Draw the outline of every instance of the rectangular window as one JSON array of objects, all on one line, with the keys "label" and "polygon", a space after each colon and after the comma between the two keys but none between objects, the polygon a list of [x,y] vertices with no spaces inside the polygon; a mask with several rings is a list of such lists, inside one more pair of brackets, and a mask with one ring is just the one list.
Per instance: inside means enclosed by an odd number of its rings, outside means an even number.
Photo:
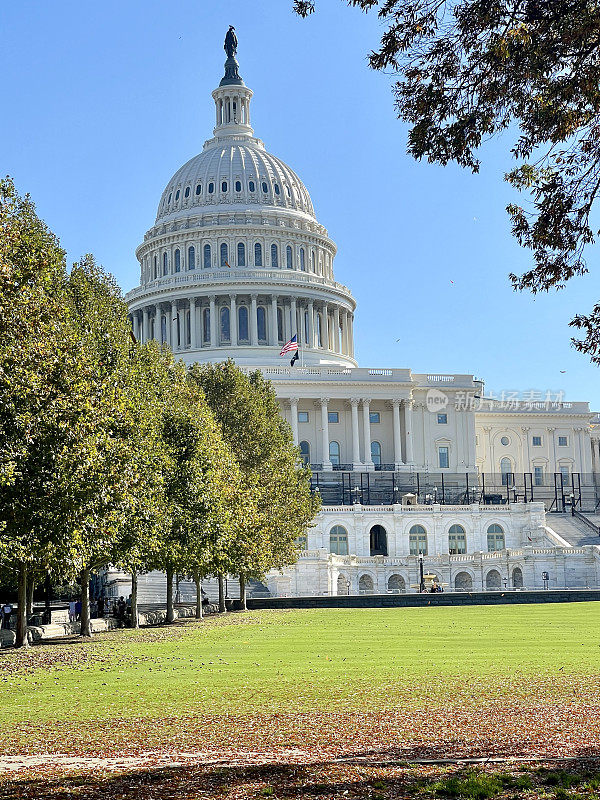
[{"label": "rectangular window", "polygon": [[535,446],[542,446],[542,437],[540,436],[535,436],[535,434],[532,438],[532,445]]},{"label": "rectangular window", "polygon": [[308,423],[309,421],[309,412],[307,411],[298,411],[298,422],[301,423]]},{"label": "rectangular window", "polygon": [[438,413],[437,416],[437,420],[438,424],[447,424],[448,419],[447,418],[447,413]]},{"label": "rectangular window", "polygon": [[370,412],[369,415],[369,420],[371,424],[375,424],[380,423],[380,412]]},{"label": "rectangular window", "polygon": [[558,446],[564,446],[564,447],[568,446],[568,437],[566,436],[559,436],[558,439]]},{"label": "rectangular window", "polygon": [[339,421],[339,412],[335,411],[332,411],[328,412],[328,422],[331,423],[338,423]]},{"label": "rectangular window", "polygon": [[449,468],[449,447],[445,446],[440,446],[438,450],[439,468]]},{"label": "rectangular window", "polygon": [[534,466],[534,486],[543,486],[544,480],[544,472],[542,466]]},{"label": "rectangular window", "polygon": [[569,466],[565,465],[560,465],[559,469],[562,476],[562,481],[563,487],[568,486],[570,482],[570,471]]}]

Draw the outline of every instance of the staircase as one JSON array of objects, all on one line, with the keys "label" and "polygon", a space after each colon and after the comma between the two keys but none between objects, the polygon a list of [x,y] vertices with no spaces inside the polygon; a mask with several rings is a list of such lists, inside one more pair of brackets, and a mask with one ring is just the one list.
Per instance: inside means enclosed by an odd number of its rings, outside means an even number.
[{"label": "staircase", "polygon": [[[585,545],[600,545],[600,537],[593,532],[583,521],[568,514],[548,514],[546,518],[546,526],[568,542],[571,546],[578,547]],[[600,514],[594,514],[586,513],[585,516],[596,525],[600,525]]]}]

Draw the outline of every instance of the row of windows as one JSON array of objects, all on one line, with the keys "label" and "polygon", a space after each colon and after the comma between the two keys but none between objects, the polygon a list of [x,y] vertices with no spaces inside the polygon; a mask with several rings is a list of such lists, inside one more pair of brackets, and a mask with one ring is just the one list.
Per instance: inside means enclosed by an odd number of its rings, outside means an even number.
[{"label": "row of windows", "polygon": [[[428,555],[428,539],[426,529],[420,523],[411,527],[409,531],[409,549],[410,555]],[[448,553],[452,555],[465,554],[467,550],[466,532],[463,526],[454,523],[448,530]],[[330,532],[329,552],[339,555],[348,555],[348,532],[342,525],[335,525]],[[370,531],[370,555],[387,554],[387,537],[385,529],[380,525],[375,525]],[[487,547],[489,552],[505,550],[505,535],[502,527],[497,524],[490,524],[487,530]]]},{"label": "row of windows", "polygon": [[[294,269],[297,265],[301,271],[306,271],[307,265],[306,250],[300,247],[297,262],[294,256],[293,248],[289,244],[285,249],[285,268]],[[228,243],[222,243],[219,248],[219,266],[224,267],[231,267],[229,248]],[[253,265],[259,267],[264,266],[263,259],[263,244],[256,242],[253,249]],[[236,266],[247,266],[246,244],[239,242],[236,249],[237,261]],[[210,244],[205,244],[202,251],[202,264],[205,269],[210,269],[212,265],[212,249]],[[280,255],[279,246],[273,242],[270,247],[271,267],[280,268]],[[189,246],[188,251],[188,270],[194,270],[196,266],[196,251],[194,246]],[[174,273],[181,272],[182,264],[181,251],[177,248],[174,253]],[[316,256],[315,251],[311,250],[308,259],[311,272],[315,273]],[[168,254],[164,252],[162,258],[162,275],[168,275]],[[159,268],[158,257],[154,256],[154,278],[159,278]]]},{"label": "row of windows", "polygon": [[[220,191],[224,194],[229,191],[230,185],[228,179],[222,179],[219,181],[214,180],[208,182],[206,186],[207,194],[214,195],[216,188],[220,183]],[[257,183],[259,183],[263,194],[267,196],[270,192],[270,187],[268,181],[262,180],[258,182],[251,178],[248,182],[248,192],[255,193],[257,189]],[[238,179],[233,182],[233,186],[236,193],[242,193],[242,181]],[[281,188],[278,182],[274,182],[272,186],[272,190],[275,196],[281,196]],[[197,183],[195,187],[195,196],[198,197],[203,194],[203,187],[202,183]],[[192,191],[191,186],[187,186],[184,191],[184,199],[189,199]],[[171,205],[173,198],[172,190],[162,208]],[[174,202],[178,203],[181,197],[181,189],[176,189]],[[285,192],[288,199],[292,198],[290,187],[285,185]]]},{"label": "row of windows", "polygon": [[[308,423],[310,418],[310,411],[297,411],[297,418],[299,423]],[[380,412],[369,412],[369,420],[371,424],[377,424],[381,422]],[[328,423],[339,423],[339,412],[335,411],[328,411]]]},{"label": "row of windows", "polygon": [[[332,465],[337,466],[341,465],[341,451],[339,442],[333,440],[329,442],[329,460]],[[381,443],[377,441],[371,441],[371,462],[377,466],[382,465],[382,452]],[[449,447],[440,447],[438,450],[439,464],[440,468],[449,468]],[[301,441],[299,445],[301,454],[303,461],[307,464],[311,463],[310,454],[310,445],[308,441]],[[330,420],[329,421],[337,422],[338,420]],[[339,412],[329,412],[336,414]]]},{"label": "row of windows", "polygon": [[[559,447],[565,447],[569,446],[568,435],[559,435],[557,438]],[[543,446],[543,437],[540,435],[532,435],[532,446],[537,447]],[[512,443],[510,437],[504,435],[500,437],[500,443],[504,446],[508,446]]]}]

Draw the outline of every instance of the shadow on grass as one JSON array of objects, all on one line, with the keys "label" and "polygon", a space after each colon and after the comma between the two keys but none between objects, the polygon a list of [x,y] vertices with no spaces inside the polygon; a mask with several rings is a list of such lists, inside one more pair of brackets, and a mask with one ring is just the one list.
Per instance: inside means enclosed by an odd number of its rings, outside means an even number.
[{"label": "shadow on grass", "polygon": [[97,772],[22,778],[0,779],[0,800],[134,800],[165,800],[201,798],[229,798],[237,800],[311,798],[315,800],[356,800],[364,798],[375,800],[515,800],[522,797],[531,800],[597,800],[600,796],[600,757],[573,759],[563,765],[552,762],[515,762],[501,765],[417,765],[398,762],[392,767],[390,756],[382,753],[386,761],[366,763],[328,761],[309,765],[282,764],[233,766],[195,765],[138,769],[116,773]]}]

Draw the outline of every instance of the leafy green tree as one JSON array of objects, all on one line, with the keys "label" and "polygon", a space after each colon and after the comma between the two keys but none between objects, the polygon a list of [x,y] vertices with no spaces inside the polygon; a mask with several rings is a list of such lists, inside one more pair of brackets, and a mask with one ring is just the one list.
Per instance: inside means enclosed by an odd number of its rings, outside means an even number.
[{"label": "leafy green tree", "polygon": [[192,574],[198,587],[202,577],[211,573],[227,543],[230,532],[230,520],[238,477],[237,465],[221,434],[199,386],[186,380],[185,367],[177,364],[178,378],[172,382],[162,415],[162,436],[167,457],[164,482],[167,516],[167,529],[160,543],[156,566],[165,570],[167,581],[167,623],[174,620],[173,596],[173,578],[176,573]]},{"label": "leafy green tree", "polygon": [[240,575],[242,599],[245,603],[245,582],[248,577],[262,578],[270,569],[281,568],[298,560],[297,540],[306,530],[319,508],[318,500],[310,492],[310,471],[302,464],[298,449],[294,446],[290,428],[281,416],[273,388],[258,370],[247,376],[230,360],[219,364],[194,365],[189,374],[190,380],[201,386],[225,439],[235,456],[241,473],[240,501],[235,507],[232,521],[234,530],[229,546],[216,566],[219,574],[230,573]]},{"label": "leafy green tree", "polygon": [[[511,153],[520,163],[505,177],[512,186],[529,194],[527,203],[508,205],[513,232],[521,245],[532,250],[534,265],[521,276],[510,275],[514,288],[536,292],[562,288],[569,278],[587,272],[583,251],[598,235],[591,215],[600,187],[600,7],[585,0],[345,0],[349,5],[377,13],[384,28],[379,48],[368,55],[371,68],[392,71],[400,77],[394,87],[399,118],[409,123],[408,152],[416,158],[445,165],[451,160],[476,172],[479,168],[478,149],[483,141],[505,130],[518,134]],[[577,315],[570,324],[584,332],[584,338],[573,340],[574,346],[600,364],[600,302],[587,315]],[[315,0],[294,0],[294,9],[303,17],[313,12],[318,4]]]},{"label": "leafy green tree", "polygon": [[40,567],[48,570],[56,567],[65,551],[64,528],[55,526],[55,515],[51,509],[63,506],[68,476],[68,460],[64,456],[71,435],[70,426],[73,411],[67,389],[74,376],[74,360],[64,299],[65,259],[57,239],[37,216],[29,197],[21,198],[9,178],[0,181],[0,553],[0,565],[13,573],[18,583],[18,611],[17,646],[26,645],[27,575]]}]

